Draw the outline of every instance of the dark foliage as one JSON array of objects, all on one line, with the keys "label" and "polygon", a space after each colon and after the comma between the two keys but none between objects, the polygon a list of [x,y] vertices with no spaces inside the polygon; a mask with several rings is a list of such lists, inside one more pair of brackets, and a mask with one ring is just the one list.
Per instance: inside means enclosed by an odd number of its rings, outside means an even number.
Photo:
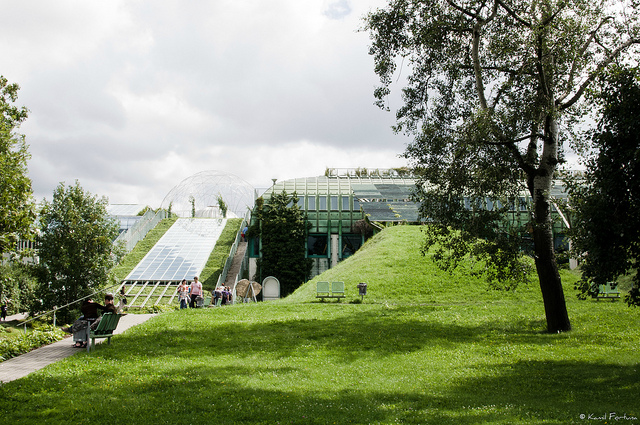
[{"label": "dark foliage", "polygon": [[252,215],[256,220],[247,233],[247,238],[260,238],[261,244],[261,257],[258,261],[258,273],[261,280],[272,275],[279,280],[281,287],[281,295],[285,296],[291,293],[308,279],[311,271],[312,263],[311,259],[306,258],[305,249],[307,234],[309,225],[297,203],[298,198],[296,193],[289,195],[284,191],[280,194],[273,194],[266,204],[261,197],[257,201]]},{"label": "dark foliage", "polygon": [[[637,269],[640,258],[640,119],[640,72],[639,68],[627,69],[613,67],[601,80],[597,96],[601,106],[600,121],[590,140],[596,155],[588,160],[585,181],[573,185],[571,191],[573,206],[575,210],[572,235],[574,251],[583,259],[581,265],[583,278],[578,285],[583,297],[597,294],[599,285],[615,281],[620,276]],[[633,285],[626,299],[629,304],[640,305],[640,277],[636,274]]]}]

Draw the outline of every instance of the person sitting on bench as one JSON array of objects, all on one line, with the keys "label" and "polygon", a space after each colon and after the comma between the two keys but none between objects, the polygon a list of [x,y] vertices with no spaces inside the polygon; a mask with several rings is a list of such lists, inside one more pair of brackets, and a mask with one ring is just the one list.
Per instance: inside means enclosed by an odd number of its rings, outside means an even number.
[{"label": "person sitting on bench", "polygon": [[[105,313],[112,313],[117,314],[117,309],[114,304],[114,298],[112,294],[106,294],[105,297],[105,303],[103,311],[103,315]],[[91,324],[91,329],[96,329],[102,317],[101,315],[100,317]]]},{"label": "person sitting on bench", "polygon": [[86,336],[88,326],[98,319],[99,315],[98,310],[105,311],[115,311],[115,306],[113,306],[113,297],[110,293],[105,296],[105,302],[110,295],[111,299],[111,307],[101,305],[90,299],[85,300],[82,305],[80,311],[81,309],[82,316],[74,322],[70,328],[62,329],[66,332],[73,333],[73,340],[75,341],[74,348],[85,348],[87,343]]}]

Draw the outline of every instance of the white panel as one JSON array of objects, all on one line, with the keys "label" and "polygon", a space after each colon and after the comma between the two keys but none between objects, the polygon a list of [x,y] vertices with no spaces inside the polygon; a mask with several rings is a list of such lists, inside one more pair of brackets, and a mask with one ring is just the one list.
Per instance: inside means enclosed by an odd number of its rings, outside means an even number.
[{"label": "white panel", "polygon": [[195,276],[199,276],[203,269],[220,235],[226,224],[227,219],[188,219],[184,218],[177,220],[174,224],[127,277],[126,280],[172,280],[191,279]]}]

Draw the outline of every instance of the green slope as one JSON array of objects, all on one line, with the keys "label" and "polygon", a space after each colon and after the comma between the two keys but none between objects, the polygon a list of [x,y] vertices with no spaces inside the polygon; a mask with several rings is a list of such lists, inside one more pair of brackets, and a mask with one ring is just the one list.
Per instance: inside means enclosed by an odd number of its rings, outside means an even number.
[{"label": "green slope", "polygon": [[[457,271],[451,274],[441,270],[433,263],[429,255],[423,256],[420,251],[424,240],[420,226],[397,226],[387,228],[369,240],[357,253],[303,285],[286,300],[290,302],[316,302],[316,281],[345,281],[346,302],[360,299],[356,285],[360,282],[368,283],[367,294],[364,299],[365,303],[417,304],[434,303],[462,303],[484,301],[503,301],[507,299],[529,299],[540,301],[540,292],[534,275],[531,284],[521,286],[513,292],[491,290],[484,279],[472,275],[469,269]],[[564,285],[568,291],[572,292],[577,275],[568,271],[563,274]]]}]

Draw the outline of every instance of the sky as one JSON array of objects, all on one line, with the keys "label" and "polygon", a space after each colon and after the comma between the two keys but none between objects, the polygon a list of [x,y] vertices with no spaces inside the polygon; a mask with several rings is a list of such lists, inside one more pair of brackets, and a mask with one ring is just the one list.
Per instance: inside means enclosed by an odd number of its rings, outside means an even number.
[{"label": "sky", "polygon": [[[77,182],[90,193],[108,197],[111,203],[132,203],[159,207],[165,195],[185,178],[208,169],[234,174],[257,188],[267,188],[276,180],[323,175],[326,168],[389,168],[407,165],[400,156],[409,139],[393,133],[394,114],[375,107],[373,92],[378,83],[368,51],[369,34],[360,31],[363,15],[385,4],[384,0],[192,0],[188,1],[166,0],[0,0],[4,17],[0,30],[0,75],[21,87],[16,105],[28,107],[30,116],[17,131],[25,135],[31,157],[28,167],[36,201],[50,199],[57,185]],[[391,111],[400,106],[391,99]]]}]

